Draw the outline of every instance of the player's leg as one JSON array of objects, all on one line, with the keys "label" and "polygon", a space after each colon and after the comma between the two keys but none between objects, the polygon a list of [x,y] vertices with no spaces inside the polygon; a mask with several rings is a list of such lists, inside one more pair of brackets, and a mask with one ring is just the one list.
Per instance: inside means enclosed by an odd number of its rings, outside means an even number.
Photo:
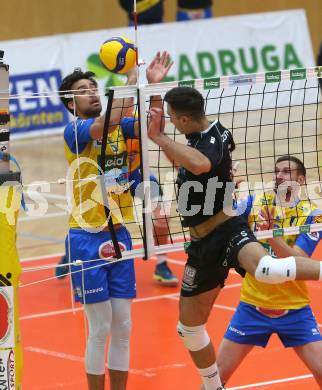
[{"label": "player's leg", "polygon": [[294,347],[294,350],[300,358],[312,373],[315,379],[319,385],[322,390],[322,363],[321,365],[322,359],[322,341],[318,341],[316,342],[312,342],[308,344],[298,347]]},{"label": "player's leg", "polygon": [[254,345],[246,344],[240,344],[229,340],[224,338],[221,343],[218,349],[217,358],[217,363],[219,371],[219,374],[223,384],[226,384],[232,375],[236,370],[248,354],[254,347]]},{"label": "player's leg", "polygon": [[192,241],[187,249],[188,259],[185,268],[182,284],[179,308],[180,314],[177,328],[179,335],[185,346],[189,351],[193,361],[197,368],[201,377],[206,390],[216,390],[221,388],[221,384],[218,372],[216,361],[215,351],[206,329],[206,324],[214,302],[220,291],[228,274],[229,268],[225,262],[226,248],[226,244],[223,235],[214,233],[198,241]]},{"label": "player's leg", "polygon": [[311,371],[320,387],[322,388],[322,338],[319,327],[310,307],[308,305],[300,309],[290,310],[286,316],[279,319],[280,325],[279,324],[278,334],[285,347],[293,347],[295,352]]},{"label": "player's leg", "polygon": [[233,230],[229,240],[228,246],[231,248],[229,256],[232,263],[237,261],[242,268],[258,280],[264,283],[273,284],[277,284],[294,280],[322,280],[322,272],[321,261],[310,260],[309,258],[299,256],[283,258],[272,258],[260,243],[256,239],[253,233],[244,219],[240,217],[234,217],[224,224],[224,228],[233,224]]},{"label": "player's leg", "polygon": [[[129,349],[131,329],[131,307],[132,299],[136,296],[134,260],[130,259],[115,263],[107,266],[108,283],[111,298],[112,312],[112,318],[111,335],[108,350],[108,365],[110,376],[110,386],[111,390],[125,390],[128,376],[129,364]],[[120,244],[125,250],[132,250],[132,244],[130,234],[124,226],[117,231],[117,237]]]},{"label": "player's leg", "polygon": [[105,386],[105,353],[107,338],[110,333],[112,317],[111,301],[105,301],[91,304],[85,304],[84,308],[88,323],[89,332],[87,341],[85,357],[85,364],[89,390],[104,390]]},{"label": "player's leg", "polygon": [[206,324],[214,302],[219,294],[221,287],[219,286],[214,289],[191,297],[185,297],[181,296],[179,304],[180,311],[179,322],[177,328],[180,337],[188,350],[195,365],[199,372],[206,390],[216,390],[220,388],[221,383],[216,362],[216,357],[214,348],[206,329]]},{"label": "player's leg", "polygon": [[270,284],[276,284],[294,280],[318,280],[322,278],[321,265],[321,261],[317,261],[304,257],[297,256],[280,259],[271,258],[261,244],[254,242],[247,244],[238,252],[238,259],[241,266],[243,268],[258,280]]},{"label": "player's leg", "polygon": [[252,350],[255,345],[263,347],[266,346],[271,335],[275,331],[270,321],[270,318],[258,311],[255,306],[240,302],[228,326],[223,339],[219,347],[217,355],[217,361],[220,377],[223,383],[227,383],[227,382],[246,356]]},{"label": "player's leg", "polygon": [[113,390],[121,390],[126,389],[129,365],[130,351],[129,345],[131,329],[131,306],[132,300],[124,299],[112,298],[111,301],[113,317],[111,329],[111,334],[108,352],[108,363],[110,379],[110,388]]},{"label": "player's leg", "polygon": [[84,304],[84,308],[89,327],[89,333],[86,344],[85,363],[86,372],[88,380],[88,385],[90,390],[104,390],[105,374],[105,353],[107,338],[110,332],[112,317],[111,305],[109,301],[109,290],[107,282],[106,273],[104,269],[105,261],[101,260],[93,262],[88,262],[88,260],[99,258],[99,248],[106,239],[106,232],[91,233],[78,229],[70,229],[70,247],[71,260],[84,260],[81,265],[72,265],[72,281],[75,294],[75,300]]}]

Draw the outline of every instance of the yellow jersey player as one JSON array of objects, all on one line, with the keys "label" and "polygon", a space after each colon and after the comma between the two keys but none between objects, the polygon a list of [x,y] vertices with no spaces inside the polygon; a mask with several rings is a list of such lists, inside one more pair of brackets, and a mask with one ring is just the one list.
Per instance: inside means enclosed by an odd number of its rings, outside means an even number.
[{"label": "yellow jersey player", "polygon": [[[262,283],[247,273],[242,283],[240,303],[229,325],[219,349],[218,356],[218,365],[223,382],[226,383],[235,370],[249,352],[256,346],[266,347],[270,337],[273,333],[277,334],[285,347],[292,347],[300,358],[312,372],[318,384],[322,387],[322,367],[320,363],[322,358],[322,339],[318,325],[309,305],[310,301],[305,281],[296,280],[274,285]],[[294,156],[284,155],[276,160],[275,168],[276,182],[276,188],[273,194],[263,194],[248,198],[246,210],[243,215],[247,217],[249,224],[256,230],[262,230],[283,228],[306,225],[321,221],[322,211],[309,201],[299,199],[299,189],[305,182],[306,170],[302,162]],[[284,257],[297,255],[306,256],[311,256],[321,237],[321,232],[311,232],[272,238],[261,242],[273,257]]]},{"label": "yellow jersey player", "polygon": [[[77,118],[66,126],[64,136],[66,157],[69,164],[69,176],[72,180],[72,209],[69,233],[66,239],[66,254],[69,261],[81,260],[81,265],[72,265],[72,280],[76,300],[84,304],[84,309],[89,325],[89,329],[85,357],[85,364],[89,390],[103,390],[105,385],[105,351],[108,339],[108,364],[111,390],[126,390],[129,362],[129,340],[131,329],[131,303],[136,294],[134,267],[133,259],[109,264],[105,259],[114,255],[114,249],[104,210],[104,201],[97,177],[99,173],[99,164],[101,156],[101,140],[104,128],[105,114],[101,115],[102,106],[97,91],[97,83],[92,72],[84,72],[77,68],[73,73],[65,77],[60,87],[61,99],[65,106]],[[128,184],[129,177],[126,144],[127,139],[137,136],[138,130],[134,118],[123,117],[123,107],[128,106],[129,101],[120,102],[116,100],[113,104],[108,130],[108,142],[106,148],[106,159],[104,175],[115,232],[121,250],[130,250],[132,246],[130,234],[122,222],[133,219],[131,192],[124,190]],[[154,83],[162,81],[171,66],[168,53],[156,55],[146,71],[148,81]],[[131,70],[128,75],[128,84],[136,84],[136,70]],[[160,105],[160,97],[151,103]],[[70,90],[74,91],[74,98],[70,94]]]}]

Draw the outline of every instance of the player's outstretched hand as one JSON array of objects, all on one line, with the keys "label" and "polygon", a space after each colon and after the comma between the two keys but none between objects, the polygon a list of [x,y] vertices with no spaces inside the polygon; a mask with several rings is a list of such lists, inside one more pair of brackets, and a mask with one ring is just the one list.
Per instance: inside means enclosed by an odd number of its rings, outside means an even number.
[{"label": "player's outstretched hand", "polygon": [[269,210],[268,208],[264,209],[264,208],[261,210],[258,216],[260,220],[260,222],[256,222],[256,229],[259,230],[270,230],[274,228],[274,221],[275,207],[273,207]]},{"label": "player's outstretched hand", "polygon": [[161,54],[159,51],[149,65],[146,70],[146,76],[149,83],[157,83],[161,82],[168,73],[173,63],[170,58],[170,56],[168,52],[165,51]]},{"label": "player's outstretched hand", "polygon": [[163,135],[164,127],[164,121],[163,110],[159,108],[155,107],[149,110],[148,117],[148,134],[149,138],[153,141],[156,141],[157,138]]}]

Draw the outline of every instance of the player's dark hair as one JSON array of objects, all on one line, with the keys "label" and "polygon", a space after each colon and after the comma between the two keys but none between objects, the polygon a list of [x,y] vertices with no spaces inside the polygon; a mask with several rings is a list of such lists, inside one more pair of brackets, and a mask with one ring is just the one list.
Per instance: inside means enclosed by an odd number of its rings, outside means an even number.
[{"label": "player's dark hair", "polygon": [[95,79],[95,75],[94,73],[89,71],[85,72],[83,72],[80,68],[76,68],[72,73],[68,75],[63,79],[59,89],[59,95],[62,102],[68,111],[72,113],[73,115],[73,110],[71,110],[68,106],[68,102],[72,101],[72,97],[67,96],[65,96],[69,94],[72,89],[72,85],[79,80],[84,79],[90,80],[90,81],[94,83],[95,86],[97,86],[97,83]]},{"label": "player's dark hair", "polygon": [[196,89],[189,87],[176,87],[166,92],[164,99],[178,115],[186,115],[192,117],[192,119],[197,120],[202,119],[205,114],[204,107],[204,99],[202,95]]},{"label": "player's dark hair", "polygon": [[290,161],[294,162],[297,166],[297,169],[299,173],[305,177],[306,175],[306,169],[303,162],[301,160],[294,156],[290,155],[283,155],[276,160],[275,164],[285,161]]}]

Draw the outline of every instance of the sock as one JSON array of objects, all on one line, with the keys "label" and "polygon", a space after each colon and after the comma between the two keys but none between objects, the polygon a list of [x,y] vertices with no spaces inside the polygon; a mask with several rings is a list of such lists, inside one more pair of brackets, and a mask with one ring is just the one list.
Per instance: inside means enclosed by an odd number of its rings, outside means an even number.
[{"label": "sock", "polygon": [[198,369],[199,372],[202,378],[204,384],[205,390],[218,390],[223,389],[218,370],[217,363],[215,362],[214,364],[207,368],[202,369]]},{"label": "sock", "polygon": [[166,254],[158,254],[157,256],[156,254],[157,264],[158,265],[165,262],[167,259]]}]

